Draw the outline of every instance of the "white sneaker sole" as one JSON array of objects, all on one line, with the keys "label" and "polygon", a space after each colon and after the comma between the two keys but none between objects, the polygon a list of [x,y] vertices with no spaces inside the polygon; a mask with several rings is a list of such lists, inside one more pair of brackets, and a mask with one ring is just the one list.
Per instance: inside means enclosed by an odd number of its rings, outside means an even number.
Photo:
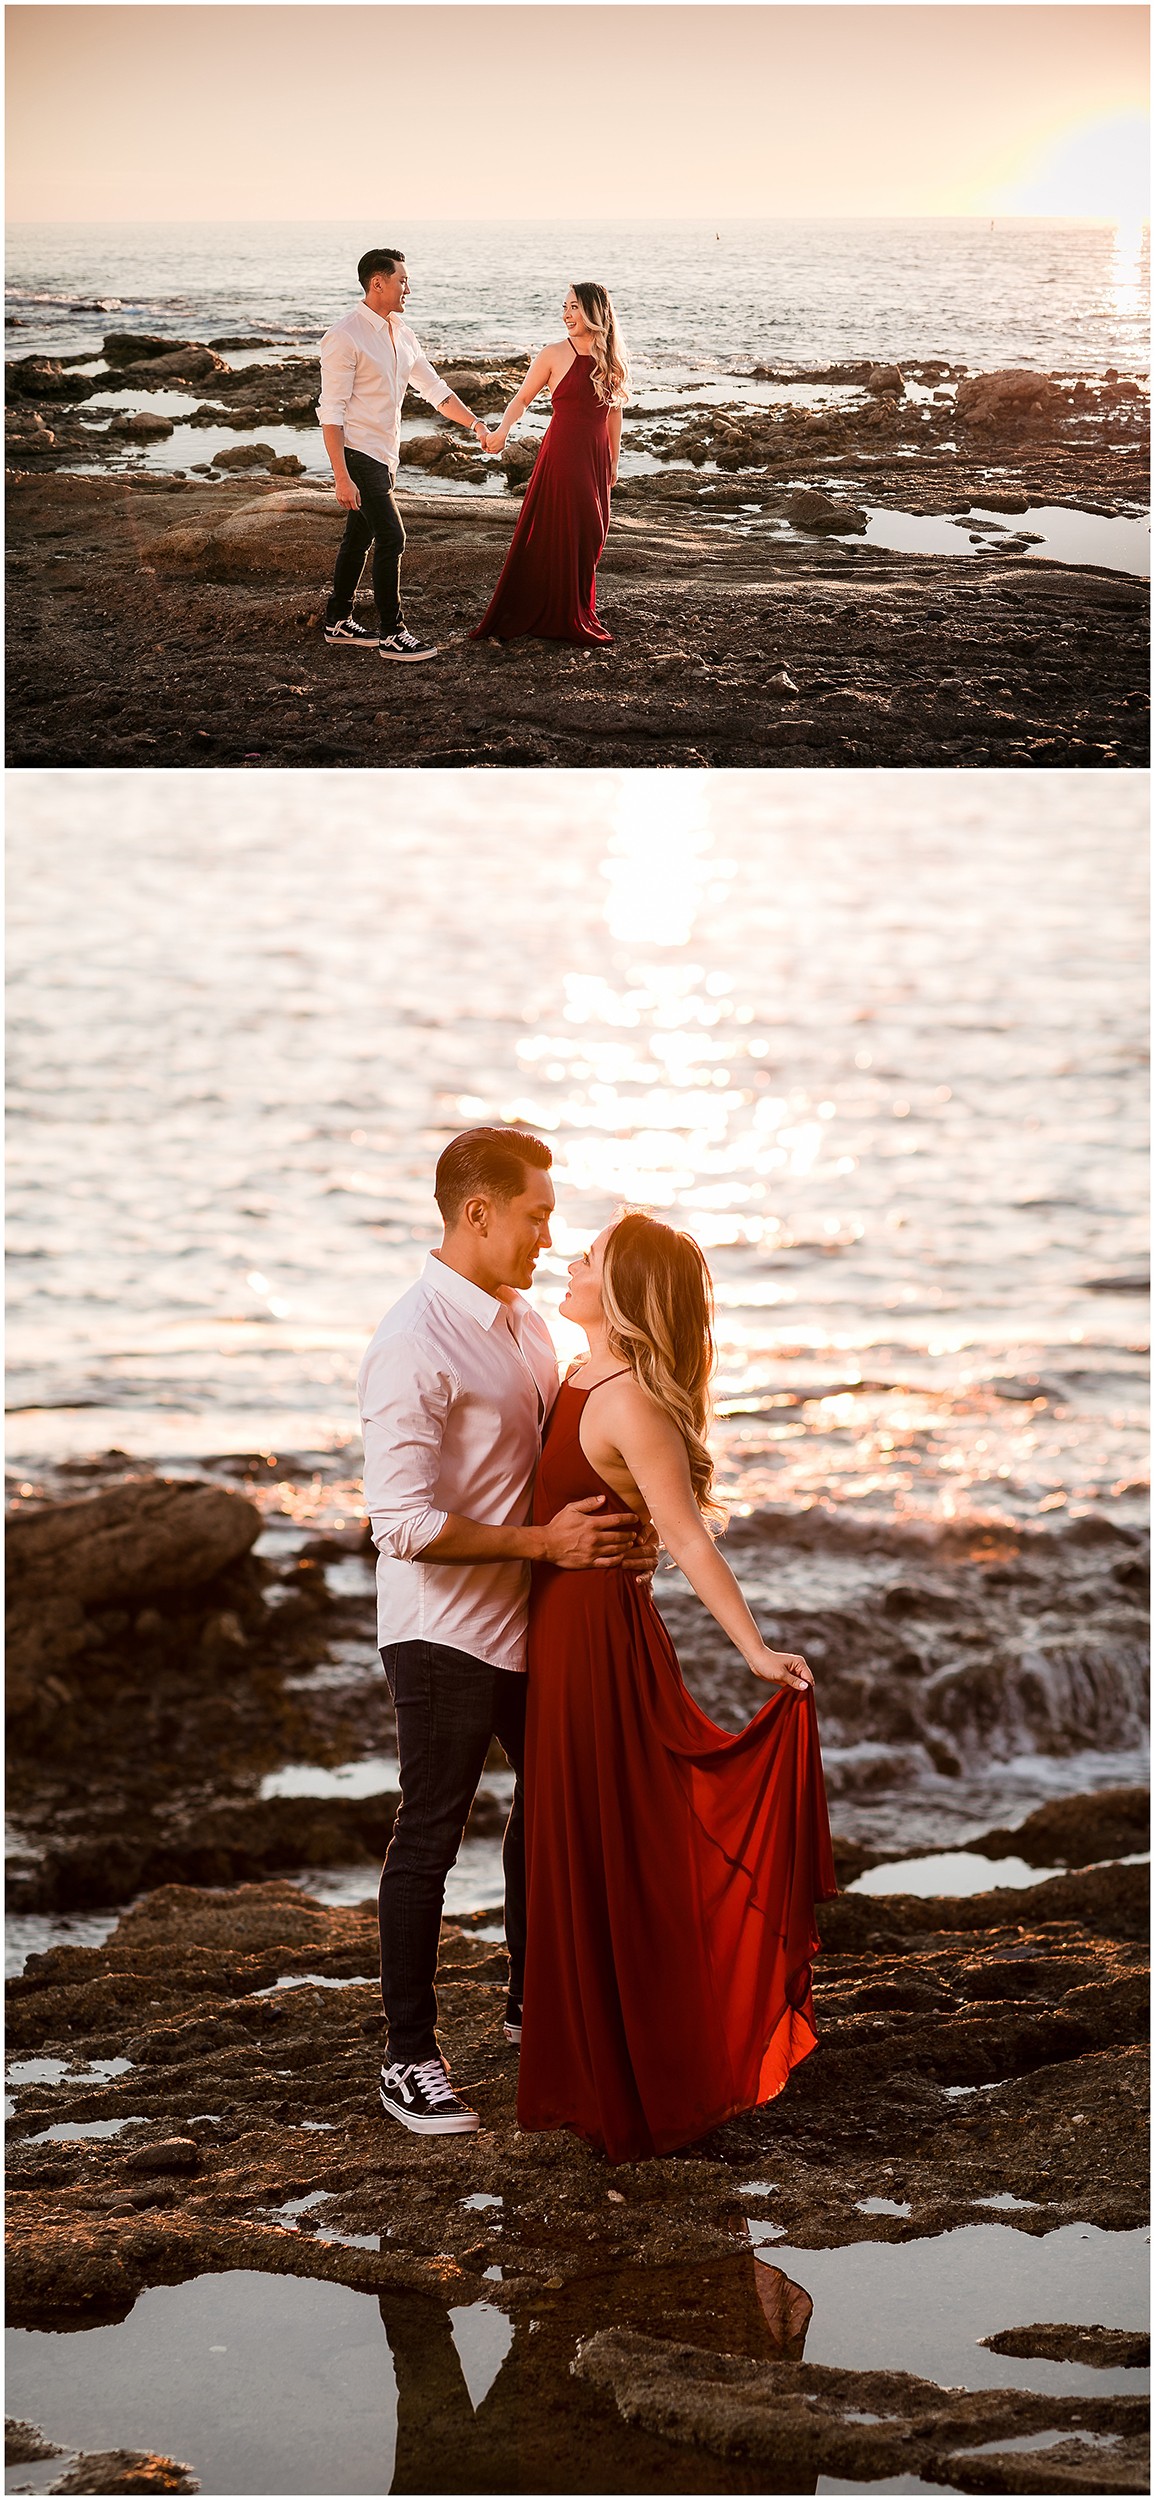
[{"label": "white sneaker sole", "polygon": [[414,652],[405,652],[391,649],[382,644],[378,648],[378,657],[385,662],[393,661],[405,663],[419,663],[431,660],[440,654],[437,648],[425,649]]},{"label": "white sneaker sole", "polygon": [[403,2110],[386,2097],[384,2090],[380,2089],[379,2095],[384,2112],[409,2131],[422,2135],[438,2135],[461,2134],[477,2131],[481,2125],[477,2112],[467,2111],[441,2117],[433,2116],[428,2117]]},{"label": "white sneaker sole", "polygon": [[348,648],[363,651],[377,651],[379,647],[377,639],[364,640],[360,637],[352,638],[338,634],[325,633],[324,639],[327,647]]}]

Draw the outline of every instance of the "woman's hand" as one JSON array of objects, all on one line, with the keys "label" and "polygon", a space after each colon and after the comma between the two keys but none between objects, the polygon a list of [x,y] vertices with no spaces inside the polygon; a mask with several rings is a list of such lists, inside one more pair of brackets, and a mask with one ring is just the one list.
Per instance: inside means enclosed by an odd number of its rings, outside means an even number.
[{"label": "woman's hand", "polygon": [[755,1676],[769,1683],[804,1692],[808,1687],[813,1688],[814,1679],[804,1658],[796,1653],[778,1653],[763,1645],[759,1653],[748,1657],[747,1662]]},{"label": "woman's hand", "polygon": [[615,466],[611,472],[610,485],[612,489],[618,483],[618,471]]}]

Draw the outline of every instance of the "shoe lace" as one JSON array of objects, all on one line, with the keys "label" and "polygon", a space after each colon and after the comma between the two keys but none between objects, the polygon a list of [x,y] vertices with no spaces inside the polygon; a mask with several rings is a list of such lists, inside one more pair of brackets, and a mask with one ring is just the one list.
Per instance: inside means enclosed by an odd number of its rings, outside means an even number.
[{"label": "shoe lace", "polygon": [[435,2057],[414,2066],[413,2073],[429,2101],[435,2105],[452,2103],[456,2098],[441,2060]]}]

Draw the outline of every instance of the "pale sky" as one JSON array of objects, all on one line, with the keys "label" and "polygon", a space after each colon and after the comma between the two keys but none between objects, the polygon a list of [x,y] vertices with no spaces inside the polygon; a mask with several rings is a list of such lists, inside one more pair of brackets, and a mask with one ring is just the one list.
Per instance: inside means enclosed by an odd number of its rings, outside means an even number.
[{"label": "pale sky", "polygon": [[1129,217],[1145,214],[1141,153],[1147,100],[1146,9],[1109,6],[595,6],[19,6],[8,9],[8,213],[32,221],[364,218],[384,228],[410,218],[720,217],[978,214],[1000,211]]}]

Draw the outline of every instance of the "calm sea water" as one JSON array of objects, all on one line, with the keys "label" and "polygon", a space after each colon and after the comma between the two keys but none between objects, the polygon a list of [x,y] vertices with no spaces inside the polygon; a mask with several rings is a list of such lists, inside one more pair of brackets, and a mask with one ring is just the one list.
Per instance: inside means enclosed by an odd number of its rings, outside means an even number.
[{"label": "calm sea water", "polygon": [[[707,377],[762,362],[804,365],[851,358],[942,358],[979,366],[1014,364],[1043,369],[1142,369],[1147,355],[1147,230],[1073,221],[982,219],[734,222],[540,224],[403,222],[404,231],[384,238],[405,246],[413,280],[410,316],[435,352],[524,348],[558,332],[560,304],[572,277],[596,276],[610,286],[641,378]],[[163,336],[207,338],[257,332],[305,349],[356,295],[355,262],[372,237],[360,224],[17,225],[9,237],[8,304],[11,353],[96,353],[106,328],[146,328]]]},{"label": "calm sea water", "polygon": [[234,1450],[324,1454],[329,1477],[356,1474],[354,1377],[362,1345],[435,1236],[430,1174],[445,1137],[473,1121],[518,1118],[553,1142],[561,1214],[536,1299],[556,1312],[564,1261],[626,1200],[692,1227],[713,1262],[719,1295],[721,1472],[739,1504],[853,1504],[895,1521],[1135,1510],[1143,1460],[1145,1138],[1143,784],[1092,776],[533,774],[252,777],[45,773],[11,777],[11,1451],[17,1470],[111,1445],[160,1463]]}]

